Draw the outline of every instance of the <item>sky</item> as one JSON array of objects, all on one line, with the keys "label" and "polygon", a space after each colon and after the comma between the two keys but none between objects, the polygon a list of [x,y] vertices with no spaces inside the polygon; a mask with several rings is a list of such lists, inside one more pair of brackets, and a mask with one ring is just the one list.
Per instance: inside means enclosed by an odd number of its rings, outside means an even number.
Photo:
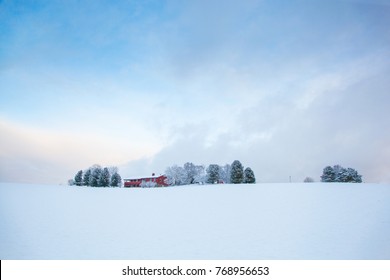
[{"label": "sky", "polygon": [[206,165],[214,163],[223,165],[238,160],[246,167],[252,167],[258,182],[300,182],[308,176],[319,182],[324,166],[338,164],[356,169],[363,177],[363,182],[390,183],[390,78],[390,0],[334,0],[162,1],[56,1],[20,1],[2,0],[0,8],[0,182],[64,184],[80,170],[95,164],[118,167],[123,178],[155,173],[162,174],[168,166],[190,162]]}]

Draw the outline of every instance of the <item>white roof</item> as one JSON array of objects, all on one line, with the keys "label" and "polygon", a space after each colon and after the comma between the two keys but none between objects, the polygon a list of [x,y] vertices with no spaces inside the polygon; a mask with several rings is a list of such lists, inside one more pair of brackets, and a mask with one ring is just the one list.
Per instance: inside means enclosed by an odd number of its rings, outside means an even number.
[{"label": "white roof", "polygon": [[153,177],[152,175],[146,176],[133,176],[129,178],[125,178],[122,180],[131,180],[140,179],[153,178],[157,178],[164,175],[165,174],[155,174]]}]

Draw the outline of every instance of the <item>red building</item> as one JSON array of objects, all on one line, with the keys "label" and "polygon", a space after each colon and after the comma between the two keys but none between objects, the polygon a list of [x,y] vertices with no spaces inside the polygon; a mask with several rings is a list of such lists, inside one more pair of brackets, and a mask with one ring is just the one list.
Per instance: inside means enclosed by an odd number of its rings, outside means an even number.
[{"label": "red building", "polygon": [[137,178],[133,179],[124,179],[124,187],[141,187],[141,183],[144,182],[151,182],[156,183],[156,185],[157,187],[168,186],[167,179],[168,178],[164,175],[156,176],[155,175],[153,172],[152,176],[148,177]]}]

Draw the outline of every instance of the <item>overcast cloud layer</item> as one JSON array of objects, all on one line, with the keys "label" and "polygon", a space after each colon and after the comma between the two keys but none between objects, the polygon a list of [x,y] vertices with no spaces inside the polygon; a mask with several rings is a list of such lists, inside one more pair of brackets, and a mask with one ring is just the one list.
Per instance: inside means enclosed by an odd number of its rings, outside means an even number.
[{"label": "overcast cloud layer", "polygon": [[205,1],[65,1],[5,1],[0,3],[0,181],[44,183],[64,183],[78,171],[96,163],[119,166],[122,177],[164,172],[167,166],[175,164],[181,165],[188,161],[207,165],[211,163],[225,164],[237,159],[254,170],[258,182],[274,182],[301,181],[308,175],[318,181],[324,166],[336,164],[356,168],[366,182],[390,182],[390,118],[389,114],[390,94],[390,1],[382,0]]}]

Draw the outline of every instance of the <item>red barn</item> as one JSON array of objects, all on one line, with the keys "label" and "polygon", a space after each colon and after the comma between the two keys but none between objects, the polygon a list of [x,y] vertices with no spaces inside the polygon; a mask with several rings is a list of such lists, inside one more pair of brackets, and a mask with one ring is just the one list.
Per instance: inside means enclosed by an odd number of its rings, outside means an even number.
[{"label": "red barn", "polygon": [[164,175],[156,176],[155,175],[153,172],[152,176],[148,177],[137,178],[133,179],[124,179],[124,187],[141,187],[141,183],[144,182],[151,182],[156,183],[156,185],[157,187],[168,186],[167,179],[168,178]]}]

